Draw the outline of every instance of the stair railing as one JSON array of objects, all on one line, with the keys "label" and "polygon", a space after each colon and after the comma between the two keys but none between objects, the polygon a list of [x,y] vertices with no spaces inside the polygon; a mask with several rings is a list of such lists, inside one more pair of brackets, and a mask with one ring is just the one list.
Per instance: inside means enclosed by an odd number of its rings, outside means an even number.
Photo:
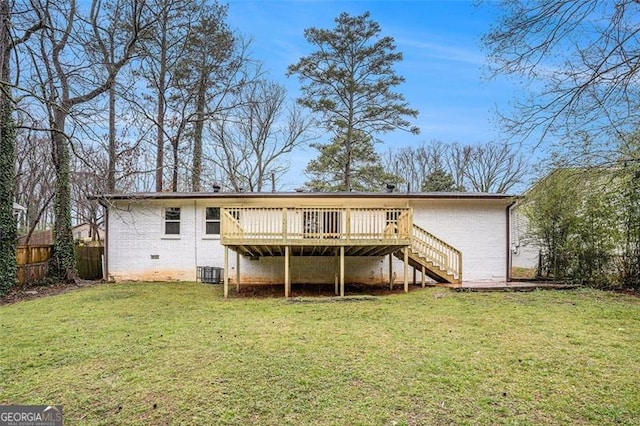
[{"label": "stair railing", "polygon": [[457,280],[462,281],[462,253],[457,249],[420,227],[414,224],[412,235],[412,244],[411,248],[419,255],[425,259],[454,277]]}]

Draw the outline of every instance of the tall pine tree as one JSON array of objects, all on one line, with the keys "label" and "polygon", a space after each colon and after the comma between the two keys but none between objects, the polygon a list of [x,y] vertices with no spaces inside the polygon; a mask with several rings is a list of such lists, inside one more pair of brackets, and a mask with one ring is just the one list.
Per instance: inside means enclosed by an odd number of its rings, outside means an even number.
[{"label": "tall pine tree", "polygon": [[[369,183],[359,180],[359,176],[371,176],[373,170],[381,164],[374,148],[375,135],[401,129],[416,134],[420,131],[406,119],[417,117],[418,111],[409,107],[403,95],[393,90],[405,81],[393,69],[394,64],[402,60],[402,54],[395,51],[396,47],[392,37],[380,37],[381,29],[378,23],[370,19],[370,14],[366,12],[358,17],[343,13],[335,19],[336,27],[332,30],[313,28],[306,29],[304,35],[307,41],[318,49],[288,67],[288,75],[297,75],[301,83],[302,96],[298,102],[321,116],[325,127],[334,135],[329,145],[315,145],[321,152],[321,158],[315,161],[325,163],[322,156],[327,150],[341,153],[339,158],[325,164],[332,169],[325,170],[326,174],[340,177],[340,182],[334,183],[323,179],[322,174],[314,173],[315,163],[310,163],[308,170],[312,175],[311,188],[339,189],[348,191],[361,187],[368,187]],[[373,165],[368,157],[373,153],[376,158]]]}]

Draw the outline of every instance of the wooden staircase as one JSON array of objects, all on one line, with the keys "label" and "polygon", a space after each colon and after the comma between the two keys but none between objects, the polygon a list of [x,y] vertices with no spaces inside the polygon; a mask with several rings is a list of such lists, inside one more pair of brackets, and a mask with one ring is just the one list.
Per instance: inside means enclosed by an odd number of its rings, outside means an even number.
[{"label": "wooden staircase", "polygon": [[[440,285],[451,287],[459,287],[462,282],[462,253],[456,249],[427,231],[414,224],[412,229],[411,244],[408,248],[408,257],[409,265],[433,279]],[[393,253],[398,259],[404,260],[404,255],[403,250],[398,250]]]}]

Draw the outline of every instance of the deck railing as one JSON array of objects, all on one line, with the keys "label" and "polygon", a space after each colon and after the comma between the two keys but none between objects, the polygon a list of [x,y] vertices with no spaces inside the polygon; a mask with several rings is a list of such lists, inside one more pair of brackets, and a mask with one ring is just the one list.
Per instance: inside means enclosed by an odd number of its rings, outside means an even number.
[{"label": "deck railing", "polygon": [[461,280],[462,274],[462,255],[460,251],[416,225],[413,225],[413,229],[412,248],[423,257],[427,260],[433,262],[435,265],[453,275],[455,279]]},{"label": "deck railing", "polygon": [[239,207],[239,208],[221,208],[221,237],[223,245],[231,240],[259,241],[263,243],[284,244],[314,240],[325,240],[328,244],[332,240],[346,241],[373,240],[387,241],[392,240],[407,240],[411,238],[412,218],[410,208],[285,208]]}]

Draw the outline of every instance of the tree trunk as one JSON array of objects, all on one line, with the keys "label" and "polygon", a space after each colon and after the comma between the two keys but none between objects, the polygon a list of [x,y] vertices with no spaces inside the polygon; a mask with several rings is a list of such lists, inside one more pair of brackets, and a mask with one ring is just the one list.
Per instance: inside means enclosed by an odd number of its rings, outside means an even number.
[{"label": "tree trunk", "polygon": [[116,98],[115,83],[109,90],[109,125],[108,148],[108,167],[107,188],[107,192],[112,194],[116,192],[116,171],[117,157],[116,134],[116,115],[115,110]]},{"label": "tree trunk", "polygon": [[164,8],[162,20],[163,25],[162,32],[162,36],[160,54],[160,67],[158,75],[157,112],[156,122],[157,128],[157,134],[156,143],[157,147],[156,164],[156,192],[161,192],[163,188],[164,150],[164,130],[166,85],[167,69],[167,59],[166,55],[167,43],[168,8]]},{"label": "tree trunk", "polygon": [[179,165],[179,149],[178,151],[179,143],[179,135],[176,135],[175,138],[172,142],[172,154],[173,158],[172,177],[172,185],[171,189],[173,193],[178,191]]},{"label": "tree trunk", "polygon": [[[115,83],[110,86],[108,93],[109,99],[108,109],[109,107],[109,124],[108,147],[108,165],[107,188],[107,192],[112,193],[116,193],[116,173],[117,157],[116,134],[116,114],[115,110],[116,104],[116,87]],[[109,49],[110,63],[115,63],[115,44],[113,38],[110,41]]]},{"label": "tree trunk", "polygon": [[[165,111],[164,96],[164,73],[161,68],[161,75],[159,81],[158,105],[157,110],[157,126],[158,126],[156,143],[157,147],[156,166],[156,192],[161,192],[163,189],[163,179],[164,157],[164,115]],[[164,69],[164,66],[160,67]]]},{"label": "tree trunk", "polygon": [[354,94],[351,92],[348,99],[348,117],[345,147],[345,155],[346,153],[344,176],[345,191],[350,192],[352,188],[351,175],[352,177],[352,162],[354,131],[354,115],[353,111],[354,105]]},{"label": "tree trunk", "polygon": [[194,127],[194,143],[192,169],[192,191],[197,192],[201,192],[202,155],[202,151],[203,143],[202,138],[205,114],[206,96],[206,85],[203,78],[201,78],[197,94],[196,117],[196,121]]},{"label": "tree trunk", "polygon": [[0,111],[0,295],[5,294],[16,282],[16,222],[13,215],[13,210],[15,175],[15,159],[16,151],[14,126],[12,118],[12,104],[10,88],[7,84],[10,78],[11,38],[9,31],[10,27],[10,8],[8,0],[0,0]]},{"label": "tree trunk", "polygon": [[53,120],[51,124],[54,160],[54,164],[56,175],[54,208],[55,216],[53,256],[50,261],[50,268],[49,275],[67,283],[75,282],[77,278],[74,244],[72,232],[71,213],[70,168],[70,161],[69,142],[64,132],[66,117],[66,109],[64,105],[60,107],[54,107]]}]

